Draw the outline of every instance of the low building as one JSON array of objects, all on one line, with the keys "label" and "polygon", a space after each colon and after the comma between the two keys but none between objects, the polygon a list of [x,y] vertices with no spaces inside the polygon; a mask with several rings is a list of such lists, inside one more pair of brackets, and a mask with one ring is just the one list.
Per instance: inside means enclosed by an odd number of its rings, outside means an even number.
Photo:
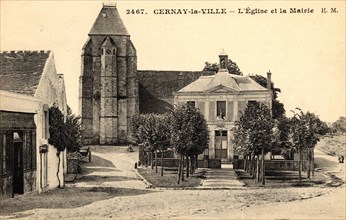
[{"label": "low building", "polygon": [[[233,150],[232,141],[232,129],[236,120],[240,118],[241,114],[245,109],[248,102],[259,102],[265,104],[271,108],[272,92],[270,88],[265,88],[257,83],[249,76],[245,76],[230,74],[225,64],[228,58],[227,54],[223,52],[219,57],[220,63],[220,69],[215,75],[205,76],[201,76],[196,80],[178,91],[173,93],[174,97],[174,103],[178,105],[185,104],[189,104],[195,106],[203,114],[206,119],[210,133],[209,147],[201,157],[205,157],[209,158],[209,163],[214,163],[214,159],[224,162],[232,162],[234,156],[239,154]],[[269,72],[267,80],[269,85],[271,84],[271,75]]]},{"label": "low building", "polygon": [[40,192],[57,187],[59,183],[56,173],[59,169],[59,177],[62,187],[64,183],[64,173],[67,169],[66,162],[66,152],[60,153],[60,167],[58,167],[58,160],[56,148],[48,144],[49,132],[49,108],[55,104],[66,116],[67,108],[65,90],[63,75],[57,74],[55,66],[54,56],[51,51],[5,51],[0,53],[0,198],[4,198],[13,197],[17,194],[22,194],[36,190]]}]

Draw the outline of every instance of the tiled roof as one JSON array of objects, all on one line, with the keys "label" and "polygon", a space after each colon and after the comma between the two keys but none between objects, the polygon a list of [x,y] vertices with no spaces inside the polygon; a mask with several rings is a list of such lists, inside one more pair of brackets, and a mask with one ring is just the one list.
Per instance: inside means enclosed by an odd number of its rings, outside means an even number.
[{"label": "tiled roof", "polygon": [[40,81],[45,64],[51,51],[0,51],[0,90],[3,90],[23,94],[29,95],[33,96],[35,93]]},{"label": "tiled roof", "polygon": [[142,70],[138,70],[139,88],[139,95],[140,109],[141,113],[146,113],[155,111],[157,113],[161,113],[167,110],[165,108],[173,105],[173,92],[175,92],[198,79],[202,75],[206,75],[215,74],[210,72],[194,71],[164,71]]},{"label": "tiled roof", "polygon": [[125,26],[123,23],[115,6],[103,6],[98,16],[89,33],[89,35],[129,35]]},{"label": "tiled roof", "polygon": [[211,76],[202,76],[200,77],[195,81],[183,88],[178,91],[179,92],[204,92],[212,89],[217,87],[221,85],[236,91],[257,91],[261,90],[265,91],[266,89],[257,83],[248,76],[242,76],[231,74],[230,74],[226,71],[220,71],[216,74]]}]

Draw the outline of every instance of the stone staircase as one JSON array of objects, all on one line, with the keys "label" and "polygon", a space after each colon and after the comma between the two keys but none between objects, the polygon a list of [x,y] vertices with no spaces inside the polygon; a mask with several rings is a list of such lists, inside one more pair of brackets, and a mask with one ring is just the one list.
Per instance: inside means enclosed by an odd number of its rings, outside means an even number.
[{"label": "stone staircase", "polygon": [[208,169],[206,173],[206,177],[203,181],[202,185],[197,188],[206,189],[232,189],[241,188],[245,185],[237,178],[235,171],[231,168],[224,168],[220,169]]}]

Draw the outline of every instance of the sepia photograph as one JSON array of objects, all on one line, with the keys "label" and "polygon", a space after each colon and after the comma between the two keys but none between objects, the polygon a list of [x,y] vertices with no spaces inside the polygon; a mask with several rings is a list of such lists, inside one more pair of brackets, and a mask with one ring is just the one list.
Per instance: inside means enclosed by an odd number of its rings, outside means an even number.
[{"label": "sepia photograph", "polygon": [[346,4],[344,0],[261,0],[254,1],[222,0],[218,1],[178,0],[122,0],[112,1],[90,0],[0,0],[0,219],[346,219],[345,169],[346,139],[346,47],[345,42]]}]

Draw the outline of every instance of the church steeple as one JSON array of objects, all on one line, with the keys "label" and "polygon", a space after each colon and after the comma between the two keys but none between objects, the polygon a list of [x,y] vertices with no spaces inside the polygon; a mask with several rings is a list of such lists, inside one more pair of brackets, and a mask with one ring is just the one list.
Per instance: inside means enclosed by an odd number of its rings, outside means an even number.
[{"label": "church steeple", "polygon": [[116,6],[107,5],[103,5],[103,7],[100,12],[89,33],[89,35],[120,35],[129,36],[129,34],[117,10]]}]

